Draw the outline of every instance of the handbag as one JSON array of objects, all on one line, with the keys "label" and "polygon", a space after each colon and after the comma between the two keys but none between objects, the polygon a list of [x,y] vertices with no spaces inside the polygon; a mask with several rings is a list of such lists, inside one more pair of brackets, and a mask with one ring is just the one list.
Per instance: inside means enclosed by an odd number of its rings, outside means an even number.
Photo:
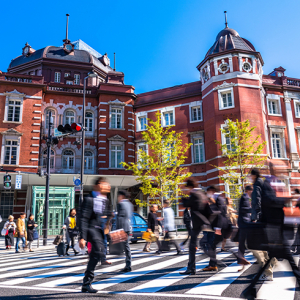
[{"label": "handbag", "polygon": [[161,244],[161,248],[160,251],[168,251],[166,252],[170,251],[170,239],[164,239]]},{"label": "handbag", "polygon": [[1,231],[1,235],[3,236],[7,235],[7,229],[3,228]]},{"label": "handbag", "polygon": [[37,230],[34,230],[33,233],[33,240],[38,240],[39,239],[39,235]]},{"label": "handbag", "polygon": [[87,247],[84,247],[83,249],[79,247],[79,242],[77,242],[74,247],[73,249],[78,252],[84,255],[86,253],[87,249]]},{"label": "handbag", "polygon": [[120,230],[115,230],[110,232],[110,243],[114,244],[123,242],[127,241],[128,237],[128,236],[124,230],[125,229],[118,229]]},{"label": "handbag", "polygon": [[62,229],[60,235],[57,235],[54,240],[53,243],[55,245],[59,245],[63,239],[63,231]]}]

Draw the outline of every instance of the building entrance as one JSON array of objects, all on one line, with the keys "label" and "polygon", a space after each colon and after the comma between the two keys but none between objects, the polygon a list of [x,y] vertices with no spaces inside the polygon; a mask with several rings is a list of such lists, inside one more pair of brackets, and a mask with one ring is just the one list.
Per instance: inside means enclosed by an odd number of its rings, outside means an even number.
[{"label": "building entrance", "polygon": [[[73,187],[50,187],[49,191],[49,195],[48,230],[48,235],[56,235],[60,233],[66,217],[69,213],[70,209],[74,207],[74,196],[75,192]],[[33,186],[32,212],[34,213],[36,223],[38,224],[39,234],[42,235],[42,231],[44,219],[45,201],[45,187],[37,186]]]}]

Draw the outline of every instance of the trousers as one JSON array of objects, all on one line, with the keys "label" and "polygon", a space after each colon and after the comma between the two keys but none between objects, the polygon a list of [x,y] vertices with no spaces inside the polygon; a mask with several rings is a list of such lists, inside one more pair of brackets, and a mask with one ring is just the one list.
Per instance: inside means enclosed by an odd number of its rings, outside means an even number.
[{"label": "trousers", "polygon": [[200,234],[201,230],[201,228],[197,229],[192,229],[191,232],[191,238],[189,248],[189,260],[187,269],[192,271],[196,271],[196,265],[195,267],[196,261],[196,257],[197,243],[198,235]]},{"label": "trousers", "polygon": [[20,240],[22,240],[23,248],[24,249],[26,245],[26,242],[25,237],[20,237],[22,238],[17,237],[16,245],[16,249],[14,250],[18,251],[19,249],[19,244]]},{"label": "trousers", "polygon": [[179,252],[181,251],[180,247],[177,242],[174,238],[176,233],[173,231],[168,231],[170,232],[166,232],[165,237],[165,239],[170,239],[169,243],[174,245],[177,251]]},{"label": "trousers", "polygon": [[126,268],[131,268],[131,252],[129,242],[130,239],[129,232],[127,232],[128,237],[126,241],[124,243],[124,245],[123,243],[126,259],[125,257]]},{"label": "trousers", "polygon": [[94,229],[90,228],[89,230],[88,237],[88,242],[90,242],[92,246],[91,253],[90,251],[89,259],[85,273],[85,275],[83,281],[83,285],[90,285],[92,282],[94,278],[94,271],[98,262],[103,261],[103,257],[105,257],[104,250],[103,239],[103,235],[101,231],[95,228]]}]

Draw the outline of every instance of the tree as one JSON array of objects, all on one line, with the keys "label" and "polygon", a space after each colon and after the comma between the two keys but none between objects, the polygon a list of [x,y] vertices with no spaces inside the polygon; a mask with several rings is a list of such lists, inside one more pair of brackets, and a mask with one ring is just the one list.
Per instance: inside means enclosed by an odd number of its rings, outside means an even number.
[{"label": "tree", "polygon": [[254,131],[256,127],[250,127],[250,121],[248,120],[239,122],[238,120],[234,121],[228,119],[226,122],[227,126],[224,128],[220,128],[225,140],[225,144],[218,141],[215,142],[221,146],[221,150],[226,158],[224,162],[225,167],[215,166],[223,174],[218,176],[230,186],[231,197],[235,199],[239,198],[244,191],[247,175],[250,169],[254,167],[261,168],[267,158],[263,153],[266,142],[261,140],[261,135],[255,135]]},{"label": "tree", "polygon": [[[178,133],[171,129],[174,126],[162,127],[160,114],[159,110],[156,114],[156,120],[148,119],[147,130],[143,131],[142,134],[145,144],[148,149],[138,149],[138,158],[136,163],[129,163],[123,162],[122,165],[128,170],[132,171],[134,175],[141,184],[140,190],[150,198],[149,205],[156,204],[162,209],[163,200],[167,199],[172,203],[184,194],[180,186],[181,186],[186,179],[191,176],[192,173],[187,172],[185,167],[182,167],[187,157],[186,153],[192,144],[184,144],[182,141],[182,132]],[[145,206],[148,204],[136,199],[136,203],[140,206]]]}]

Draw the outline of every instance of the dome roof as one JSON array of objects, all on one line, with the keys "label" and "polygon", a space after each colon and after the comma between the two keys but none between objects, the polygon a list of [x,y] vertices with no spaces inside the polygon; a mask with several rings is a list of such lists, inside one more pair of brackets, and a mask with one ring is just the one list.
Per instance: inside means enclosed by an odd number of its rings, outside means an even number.
[{"label": "dome roof", "polygon": [[256,52],[256,51],[253,45],[247,40],[239,36],[238,32],[236,30],[226,27],[217,34],[216,40],[212,47],[210,48],[205,57],[209,56],[210,55],[219,53],[224,52],[230,50],[242,50]]}]

